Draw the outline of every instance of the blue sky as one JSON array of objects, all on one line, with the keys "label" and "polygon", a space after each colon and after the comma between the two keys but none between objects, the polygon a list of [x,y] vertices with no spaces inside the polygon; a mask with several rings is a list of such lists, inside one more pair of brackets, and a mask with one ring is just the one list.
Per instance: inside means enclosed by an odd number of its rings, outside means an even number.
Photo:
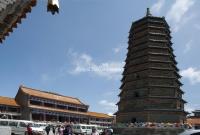
[{"label": "blue sky", "polygon": [[150,7],[153,15],[158,16],[165,16],[171,28],[173,40],[172,38],[174,51],[180,72],[183,77],[180,81],[184,84],[182,88],[185,92],[184,99],[188,102],[185,108],[190,111],[193,109],[200,109],[200,75],[199,46],[200,40],[199,36],[200,30],[200,1],[196,0],[103,0],[60,0],[60,13],[54,16],[46,12],[46,0],[38,0],[37,6],[33,8],[32,12],[30,13],[6,40],[0,47],[0,90],[2,96],[14,97],[17,92],[18,88],[21,84],[26,86],[43,90],[51,91],[70,96],[77,97],[90,106],[90,111],[95,111],[107,113],[113,113],[117,109],[115,105],[119,99],[118,98],[121,75],[127,51],[128,33],[132,22],[144,16],[147,7]]}]

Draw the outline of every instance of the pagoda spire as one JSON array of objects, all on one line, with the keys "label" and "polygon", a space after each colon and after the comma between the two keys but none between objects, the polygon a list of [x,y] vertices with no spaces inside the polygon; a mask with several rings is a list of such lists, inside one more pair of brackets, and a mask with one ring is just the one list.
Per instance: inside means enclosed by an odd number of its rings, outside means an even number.
[{"label": "pagoda spire", "polygon": [[153,14],[150,13],[150,9],[148,8],[147,7],[146,16],[151,16]]}]

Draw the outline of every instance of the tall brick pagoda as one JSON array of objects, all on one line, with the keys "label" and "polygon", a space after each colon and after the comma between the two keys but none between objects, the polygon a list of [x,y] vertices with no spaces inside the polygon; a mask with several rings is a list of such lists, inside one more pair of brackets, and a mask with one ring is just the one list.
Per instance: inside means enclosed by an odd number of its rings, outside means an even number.
[{"label": "tall brick pagoda", "polygon": [[118,107],[118,112],[116,112],[116,120],[121,123],[128,122],[181,122],[181,123],[185,121],[186,113],[184,110],[184,104],[187,102],[182,99],[182,95],[185,93],[181,89],[182,84],[180,81],[179,69],[177,68],[177,64],[173,51],[169,27],[164,17],[156,17],[151,15],[149,9],[147,9],[147,13],[145,17],[134,22],[133,23],[130,30],[128,51],[126,61],[125,59],[126,65],[125,63],[124,69],[120,94],[119,93],[120,101],[117,103]]}]

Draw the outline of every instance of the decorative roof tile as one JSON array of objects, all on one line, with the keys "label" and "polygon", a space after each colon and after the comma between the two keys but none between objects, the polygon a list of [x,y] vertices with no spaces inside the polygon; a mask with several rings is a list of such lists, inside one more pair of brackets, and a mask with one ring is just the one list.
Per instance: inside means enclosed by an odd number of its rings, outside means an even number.
[{"label": "decorative roof tile", "polygon": [[4,97],[0,96],[0,105],[5,105],[18,107],[20,106],[16,103],[15,99],[7,97]]},{"label": "decorative roof tile", "polygon": [[5,38],[5,37],[9,35],[9,32],[11,32],[14,30],[12,29],[17,27],[17,23],[21,23],[21,19],[24,18],[26,18],[26,13],[30,12],[32,7],[36,5],[36,0],[0,0],[0,42],[2,42]]},{"label": "decorative roof tile", "polygon": [[62,102],[75,104],[80,105],[86,105],[83,103],[77,98],[66,96],[61,95],[56,93],[48,92],[34,89],[23,86],[20,86],[20,90],[26,94],[29,94],[27,95],[38,97],[47,99],[54,100]]}]

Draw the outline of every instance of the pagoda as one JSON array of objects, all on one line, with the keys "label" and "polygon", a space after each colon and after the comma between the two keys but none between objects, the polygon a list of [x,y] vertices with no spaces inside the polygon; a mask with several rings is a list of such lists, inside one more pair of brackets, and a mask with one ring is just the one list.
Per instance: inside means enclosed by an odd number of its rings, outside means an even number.
[{"label": "pagoda", "polygon": [[121,123],[132,122],[170,122],[183,123],[185,120],[187,114],[184,110],[184,104],[187,102],[182,99],[182,95],[185,93],[181,89],[182,84],[180,81],[179,69],[177,67],[177,62],[174,55],[172,45],[169,26],[166,21],[164,17],[158,17],[152,16],[148,8],[147,7],[147,12],[145,17],[134,22],[133,22],[129,33],[128,50],[127,57],[125,61],[126,63],[124,67],[123,77],[121,80],[122,83],[120,88],[121,90],[119,96],[121,100],[117,103],[118,107],[118,111],[116,113],[116,118],[117,122]]}]

